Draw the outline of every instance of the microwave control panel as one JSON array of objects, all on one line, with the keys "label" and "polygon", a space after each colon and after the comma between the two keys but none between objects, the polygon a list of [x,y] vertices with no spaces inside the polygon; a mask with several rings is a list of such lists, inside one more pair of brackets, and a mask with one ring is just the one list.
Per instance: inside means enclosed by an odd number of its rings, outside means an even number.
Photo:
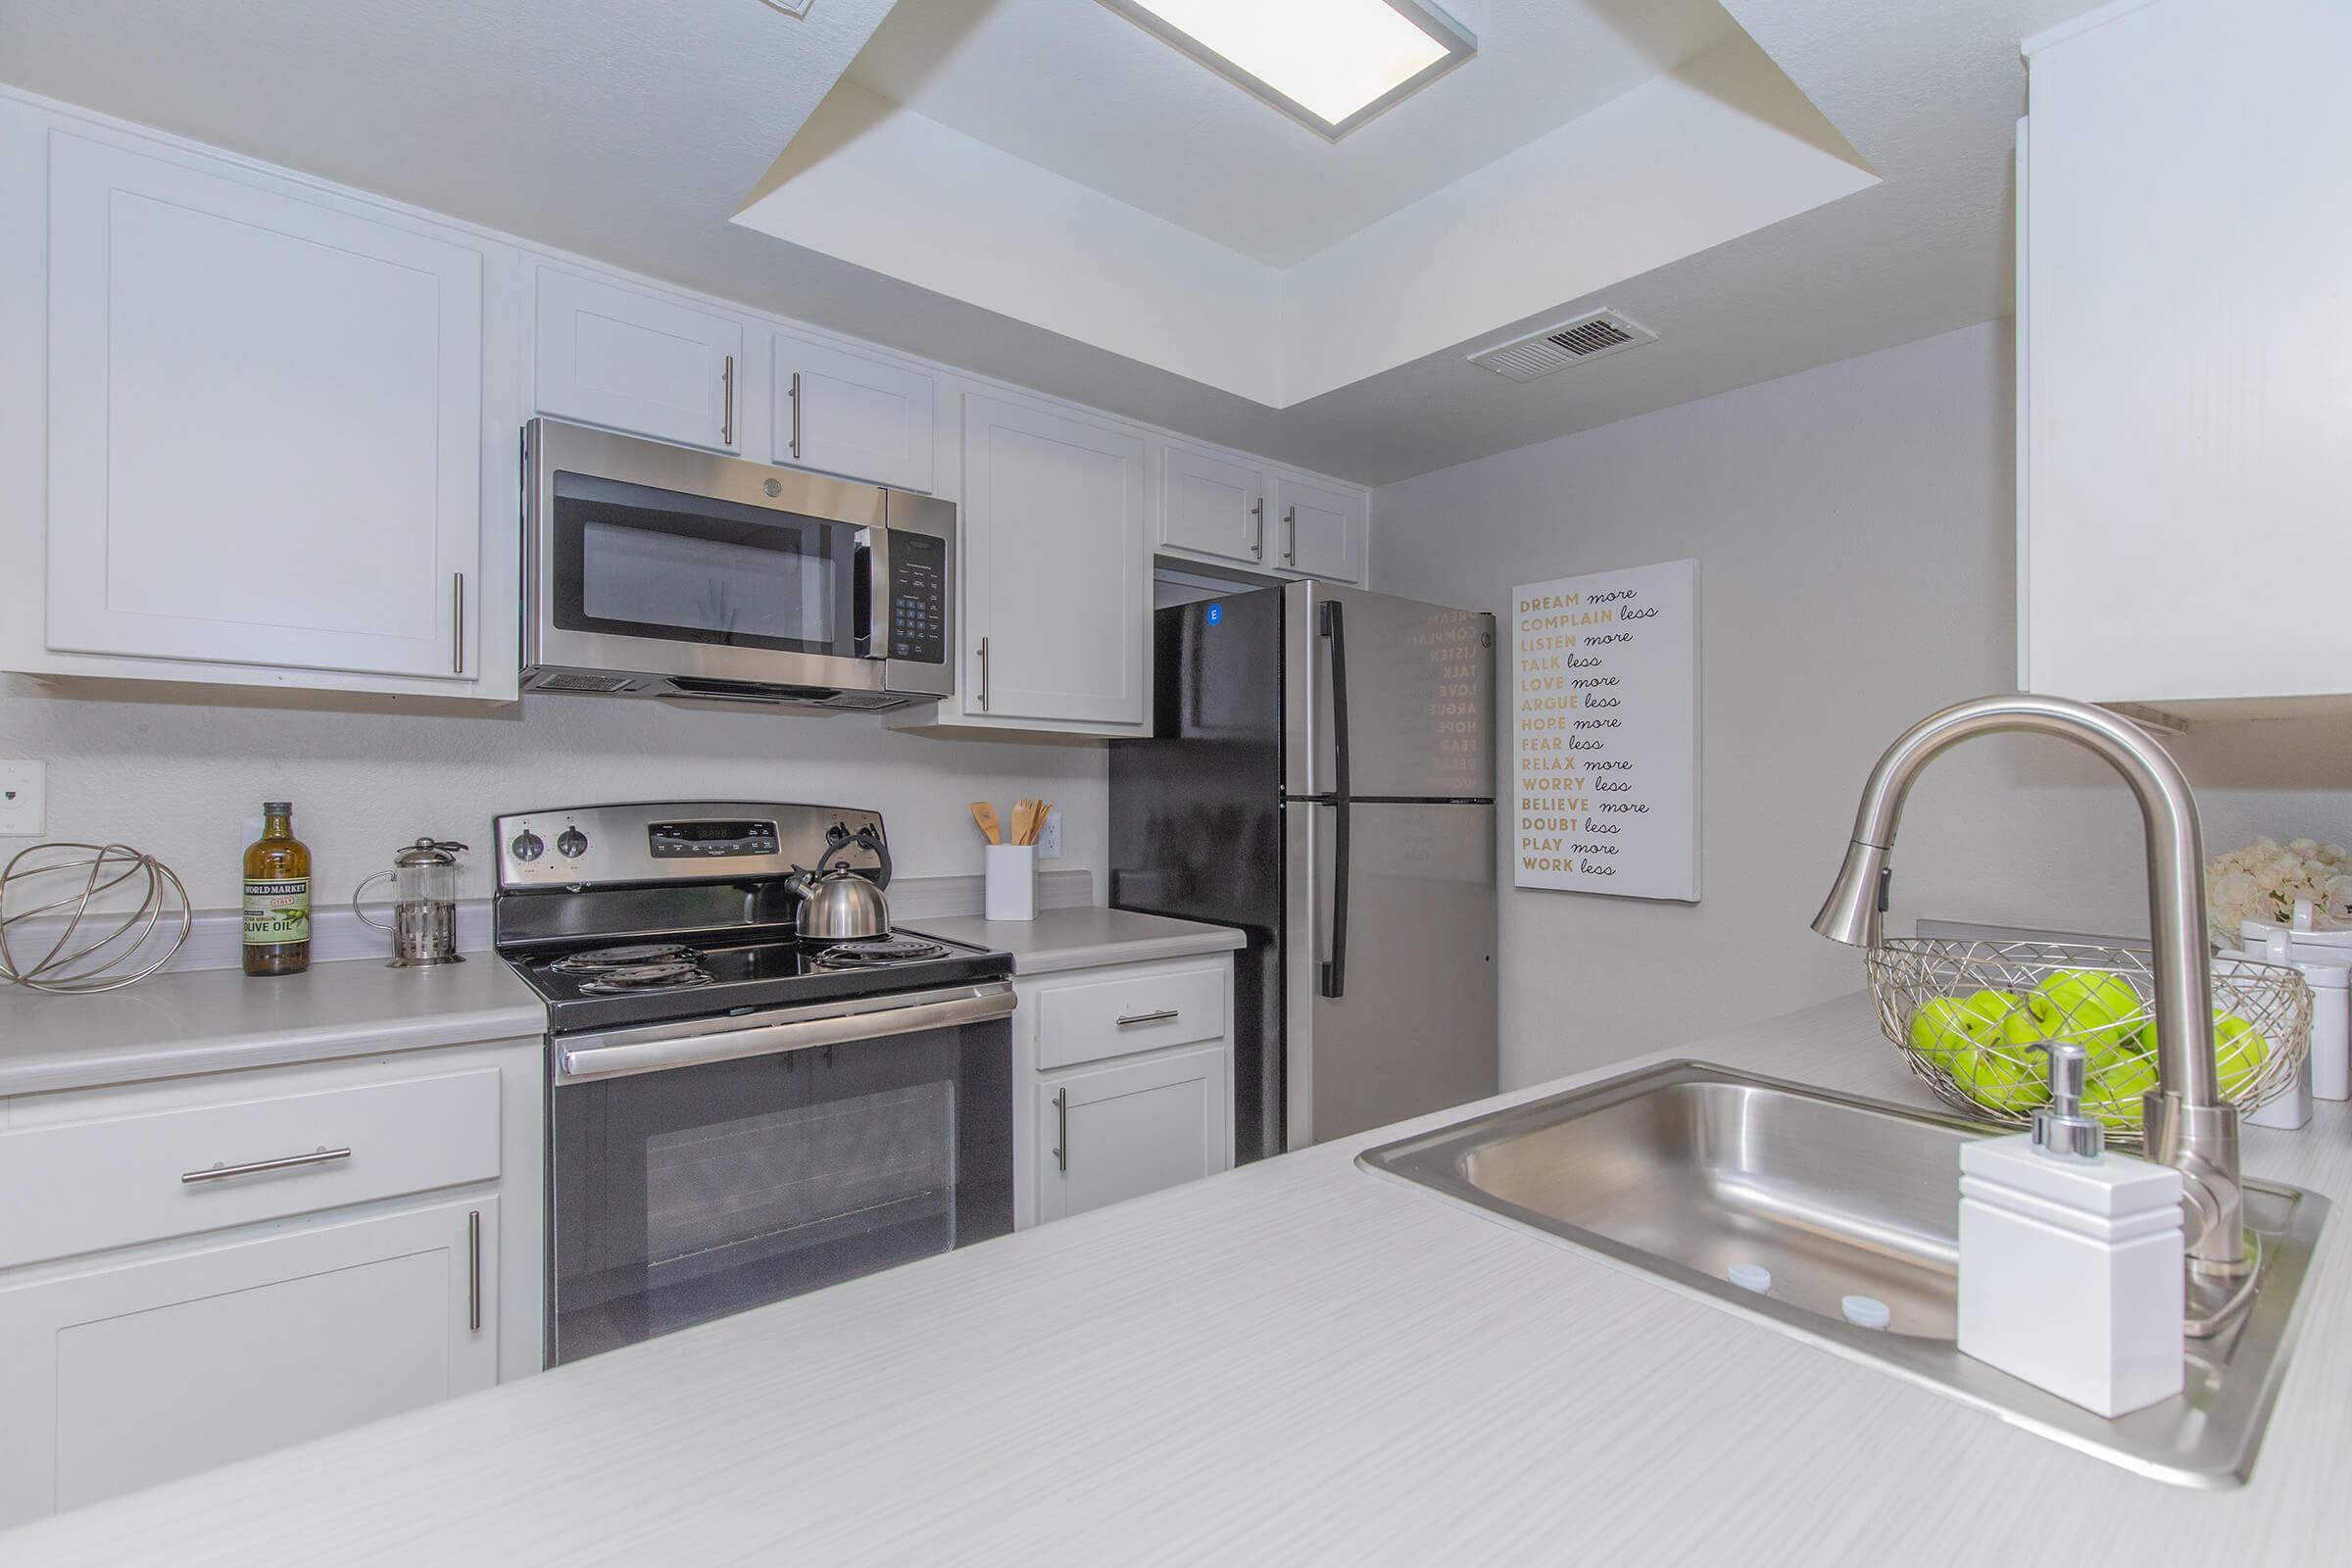
[{"label": "microwave control panel", "polygon": [[888,657],[927,663],[946,663],[947,586],[947,541],[936,536],[910,532],[894,532],[890,539],[889,626]]}]

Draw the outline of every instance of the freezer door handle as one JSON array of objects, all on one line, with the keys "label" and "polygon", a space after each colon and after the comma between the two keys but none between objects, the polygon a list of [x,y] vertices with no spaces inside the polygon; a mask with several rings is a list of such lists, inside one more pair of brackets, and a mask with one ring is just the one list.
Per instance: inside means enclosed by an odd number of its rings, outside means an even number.
[{"label": "freezer door handle", "polygon": [[1341,602],[1326,599],[1319,604],[1318,631],[1329,647],[1334,755],[1332,805],[1335,810],[1333,896],[1330,956],[1321,964],[1319,993],[1328,1000],[1344,997],[1348,932],[1350,834],[1349,728],[1344,613]]}]

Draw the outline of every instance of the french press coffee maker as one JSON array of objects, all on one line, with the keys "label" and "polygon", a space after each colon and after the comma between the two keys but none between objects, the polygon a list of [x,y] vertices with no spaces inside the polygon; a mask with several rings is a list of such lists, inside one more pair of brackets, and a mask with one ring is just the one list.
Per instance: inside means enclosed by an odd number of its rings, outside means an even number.
[{"label": "french press coffee maker", "polygon": [[[364,923],[394,935],[394,955],[388,964],[393,967],[424,966],[464,961],[457,950],[456,911],[457,854],[467,846],[424,837],[395,854],[393,870],[374,872],[355,890],[352,910]],[[368,886],[385,879],[394,882],[394,919],[390,925],[370,917],[360,905]]]}]

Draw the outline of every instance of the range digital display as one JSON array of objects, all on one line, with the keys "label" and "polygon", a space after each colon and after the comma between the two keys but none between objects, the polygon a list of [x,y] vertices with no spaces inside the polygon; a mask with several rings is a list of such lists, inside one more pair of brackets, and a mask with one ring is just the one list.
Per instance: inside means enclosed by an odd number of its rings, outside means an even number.
[{"label": "range digital display", "polygon": [[745,855],[774,855],[778,847],[777,828],[773,821],[728,820],[658,822],[648,825],[650,853],[657,858],[704,858]]}]

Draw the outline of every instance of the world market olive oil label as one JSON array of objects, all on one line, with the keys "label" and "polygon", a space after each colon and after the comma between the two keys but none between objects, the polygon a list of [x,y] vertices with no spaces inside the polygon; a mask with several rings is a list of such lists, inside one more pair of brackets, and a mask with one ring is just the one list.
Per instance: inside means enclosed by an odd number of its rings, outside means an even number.
[{"label": "world market olive oil label", "polygon": [[243,860],[243,969],[250,977],[304,973],[310,962],[310,887],[312,867],[310,851],[292,835],[290,802],[270,802],[264,805],[265,827],[262,837],[247,848]]},{"label": "world market olive oil label", "polygon": [[271,946],[310,941],[310,898],[308,878],[276,881],[247,880],[244,884],[244,919],[243,938],[244,944]]}]

